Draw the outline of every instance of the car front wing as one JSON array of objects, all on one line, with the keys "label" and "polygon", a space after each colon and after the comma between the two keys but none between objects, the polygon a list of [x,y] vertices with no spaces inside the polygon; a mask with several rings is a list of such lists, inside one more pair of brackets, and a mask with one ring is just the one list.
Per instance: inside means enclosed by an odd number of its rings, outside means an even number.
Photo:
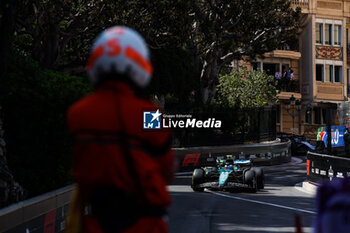
[{"label": "car front wing", "polygon": [[236,188],[249,188],[248,184],[239,183],[233,182],[227,182],[223,185],[219,185],[219,182],[207,182],[205,183],[204,183],[196,185],[197,188],[204,188],[219,189]]}]

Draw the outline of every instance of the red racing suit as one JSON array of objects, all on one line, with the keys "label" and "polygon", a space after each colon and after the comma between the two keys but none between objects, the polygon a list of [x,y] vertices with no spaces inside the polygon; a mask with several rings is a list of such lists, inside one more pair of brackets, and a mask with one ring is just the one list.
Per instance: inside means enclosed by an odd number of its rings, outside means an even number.
[{"label": "red racing suit", "polygon": [[111,232],[136,233],[159,233],[168,232],[167,225],[163,217],[163,210],[171,204],[171,198],[165,186],[172,180],[174,169],[173,154],[171,150],[171,133],[164,129],[143,129],[143,111],[157,111],[158,107],[148,100],[136,97],[129,85],[121,82],[109,81],[103,84],[92,94],[75,103],[68,111],[68,127],[74,141],[74,163],[73,174],[80,191],[84,205],[91,207],[91,213],[84,216],[84,233],[107,233]]}]

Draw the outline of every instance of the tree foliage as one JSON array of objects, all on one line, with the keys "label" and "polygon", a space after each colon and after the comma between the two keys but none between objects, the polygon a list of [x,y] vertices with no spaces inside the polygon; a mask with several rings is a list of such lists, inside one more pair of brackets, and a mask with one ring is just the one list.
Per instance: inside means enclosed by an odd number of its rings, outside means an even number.
[{"label": "tree foliage", "polygon": [[141,1],[136,0],[124,1],[120,0],[116,1],[110,0],[81,0],[77,1],[69,0],[60,1],[50,0],[20,0],[21,10],[17,20],[17,30],[19,43],[18,44],[23,49],[28,51],[32,56],[36,60],[45,68],[63,69],[68,67],[84,65],[94,39],[102,30],[113,25],[124,25],[129,26],[137,30],[145,37],[152,48],[163,48],[167,46],[176,47],[183,38],[188,36],[188,32],[191,25],[183,14],[186,9],[189,9],[187,1],[180,0],[174,1],[153,1],[149,0]]},{"label": "tree foliage", "polygon": [[7,89],[0,92],[0,99],[4,112],[4,127],[6,132],[5,137],[7,144],[7,158],[9,166],[16,179],[28,192],[29,196],[37,195],[63,186],[72,182],[71,174],[72,160],[71,146],[66,125],[66,111],[71,104],[93,90],[84,77],[75,77],[48,70],[42,70],[38,65],[29,58],[21,55],[15,54],[9,67],[7,83]]},{"label": "tree foliage", "polygon": [[297,36],[298,22],[300,14],[300,8],[292,9],[289,0],[241,0],[237,1],[225,0],[194,0],[195,24],[195,28],[194,33],[195,45],[200,53],[203,64],[201,75],[201,81],[203,100],[205,102],[211,102],[215,95],[216,86],[221,68],[226,64],[234,60],[239,60],[245,57],[254,58],[265,53],[281,47],[287,44],[290,46],[295,44],[297,40]]},{"label": "tree foliage", "polygon": [[181,105],[188,104],[195,101],[194,100],[195,97],[193,91],[194,90],[198,89],[199,81],[194,70],[194,65],[193,54],[191,54],[191,51],[181,48],[176,49],[164,49],[154,50],[153,53],[154,76],[151,82],[150,87],[150,92],[159,96],[164,96],[167,102],[171,100],[174,102],[181,103]]},{"label": "tree foliage", "polygon": [[[190,37],[193,18],[191,14],[191,1],[180,0],[172,1],[132,0],[128,1],[96,0],[81,0],[77,1],[69,0],[62,1],[46,0],[19,0],[21,8],[16,21],[16,36],[13,44],[16,49],[23,52],[39,62],[41,67],[62,71],[71,74],[83,74],[85,64],[89,55],[92,44],[97,35],[104,29],[114,25],[124,25],[134,28],[143,35],[151,49],[152,61],[155,65],[155,72],[157,90],[153,88],[154,94],[175,93],[176,97],[187,97],[195,85],[189,85],[179,93],[178,85],[173,85],[175,80],[181,81],[186,78],[192,84],[195,79],[192,71],[193,67],[188,68],[189,64],[193,66],[193,52],[183,46]],[[185,66],[181,66],[182,60],[186,62]]]},{"label": "tree foliage", "polygon": [[[91,44],[96,34],[106,27],[111,26],[114,16],[113,12],[117,7],[115,1],[101,0],[92,1],[90,0],[80,0],[76,1],[66,0],[61,1],[47,0],[18,0],[21,7],[17,19],[17,40],[15,44],[25,51],[41,64],[42,67],[56,69],[61,66],[67,65],[71,62],[76,65],[85,61],[89,49],[88,44]],[[110,7],[106,9],[108,3]]]},{"label": "tree foliage", "polygon": [[[83,68],[88,56],[93,40],[101,30],[112,25],[125,25],[134,28],[144,36],[147,42],[153,50],[161,50],[186,48],[196,55],[193,64],[193,69],[200,78],[202,96],[204,102],[212,102],[219,74],[223,66],[235,59],[240,59],[247,56],[252,58],[285,45],[293,46],[296,42],[296,33],[300,9],[291,9],[289,0],[241,0],[237,1],[225,0],[197,0],[193,1],[181,0],[167,1],[137,0],[124,1],[100,0],[81,0],[77,1],[69,0],[60,1],[48,0],[19,0],[22,7],[17,18],[17,35],[16,45],[27,52],[44,67],[57,69],[68,72],[83,72]],[[153,59],[163,59],[167,54],[160,56],[154,56]]]},{"label": "tree foliage", "polygon": [[260,70],[256,71],[249,72],[245,69],[241,69],[240,71],[234,71],[229,74],[221,75],[219,80],[219,84],[217,87],[217,97],[216,101],[218,105],[225,107],[232,108],[257,108],[261,107],[266,106],[269,102],[272,103],[276,101],[276,96],[278,91],[274,85],[274,76],[267,76],[266,73]]}]

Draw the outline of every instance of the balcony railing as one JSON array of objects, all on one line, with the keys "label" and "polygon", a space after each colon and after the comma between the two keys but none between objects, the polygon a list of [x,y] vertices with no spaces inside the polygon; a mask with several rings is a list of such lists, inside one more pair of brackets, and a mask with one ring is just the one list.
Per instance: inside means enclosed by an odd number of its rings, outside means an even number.
[{"label": "balcony railing", "polygon": [[295,42],[288,44],[289,43],[285,43],[277,48],[277,50],[295,51],[299,51],[299,45],[298,41],[295,41]]},{"label": "balcony railing", "polygon": [[291,0],[291,2],[293,5],[302,6],[308,6],[309,4],[309,0]]},{"label": "balcony railing", "polygon": [[299,82],[299,80],[277,80],[277,82],[276,89],[277,89],[282,92],[291,92],[300,93]]}]

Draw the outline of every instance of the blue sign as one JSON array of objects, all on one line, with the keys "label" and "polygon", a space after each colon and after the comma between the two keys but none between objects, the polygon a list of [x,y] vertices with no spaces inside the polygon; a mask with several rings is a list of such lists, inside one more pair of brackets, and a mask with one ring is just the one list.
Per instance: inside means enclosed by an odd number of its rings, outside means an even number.
[{"label": "blue sign", "polygon": [[[332,138],[331,142],[332,146],[337,147],[343,147],[344,145],[344,134],[346,130],[346,126],[332,126],[331,129],[332,134]],[[327,131],[327,127],[321,127],[318,129],[317,140],[318,141],[322,141],[324,142],[326,147],[327,147],[327,137],[328,139]]]},{"label": "blue sign", "polygon": [[145,112],[143,112],[143,128],[146,129],[160,129],[161,127],[161,114],[163,114],[159,112],[159,110],[155,111]]}]

